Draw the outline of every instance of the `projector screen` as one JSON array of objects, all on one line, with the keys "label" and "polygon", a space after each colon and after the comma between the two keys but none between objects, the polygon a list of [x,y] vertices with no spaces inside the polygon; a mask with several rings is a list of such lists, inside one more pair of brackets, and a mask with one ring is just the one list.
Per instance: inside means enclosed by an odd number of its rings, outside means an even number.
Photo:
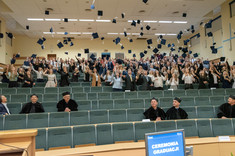
[{"label": "projector screen", "polygon": [[185,156],[185,145],[184,134],[184,130],[173,130],[175,131],[170,131],[151,133],[145,134],[146,153],[146,156]]}]

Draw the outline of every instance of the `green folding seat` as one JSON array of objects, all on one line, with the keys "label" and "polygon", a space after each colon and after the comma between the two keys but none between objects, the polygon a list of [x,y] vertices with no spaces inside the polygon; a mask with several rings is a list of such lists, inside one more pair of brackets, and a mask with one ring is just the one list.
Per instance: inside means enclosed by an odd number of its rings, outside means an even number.
[{"label": "green folding seat", "polygon": [[44,108],[45,112],[57,112],[58,111],[57,107],[57,103],[59,102],[55,101],[53,102],[43,102],[42,104]]},{"label": "green folding seat", "polygon": [[214,89],[212,90],[213,96],[225,96],[226,94],[226,93],[225,89]]},{"label": "green folding seat", "polygon": [[133,123],[114,123],[113,125],[112,123],[113,129],[113,134],[114,142],[128,141],[132,141],[136,140],[134,138],[134,128]]},{"label": "green folding seat", "polygon": [[2,94],[4,95],[8,95],[17,94],[17,89],[15,88],[2,88]]},{"label": "green folding seat", "polygon": [[185,89],[185,85],[183,84],[179,84],[178,87],[178,89]]},{"label": "green folding seat", "polygon": [[[194,89],[198,89],[199,85],[198,83],[195,84],[194,82],[193,87]],[[207,84],[206,87],[208,88]]]},{"label": "green folding seat", "polygon": [[93,124],[104,123],[108,123],[108,114],[106,110],[97,110],[93,111],[90,111],[90,123]]},{"label": "green folding seat", "polygon": [[125,92],[125,99],[136,99],[137,97],[137,92],[135,91],[131,92]]},{"label": "green folding seat", "polygon": [[73,100],[77,100],[75,101],[82,100],[87,100],[87,94],[85,93],[74,93],[73,96]]},{"label": "green folding seat", "polygon": [[48,127],[48,113],[31,113],[33,114],[28,114],[27,127],[27,128],[31,129],[29,128],[43,128]]},{"label": "green folding seat", "polygon": [[144,109],[142,108],[143,109],[139,108],[140,109],[135,108],[137,109],[127,109],[127,120],[130,121],[143,121],[141,120],[145,118],[143,114],[144,113]]},{"label": "green folding seat", "polygon": [[211,96],[210,99],[211,105],[214,106],[219,106],[225,103],[226,102],[224,96]]},{"label": "green folding seat", "polygon": [[[235,118],[232,118],[233,127],[235,124]],[[234,135],[235,133],[235,127],[234,129]]]},{"label": "green folding seat", "polygon": [[90,87],[91,85],[91,83],[89,82],[82,82],[81,85],[83,87]]},{"label": "green folding seat", "polygon": [[91,92],[91,87],[89,86],[84,86],[86,87],[82,87],[84,88],[84,92],[87,93]]},{"label": "green folding seat", "polygon": [[102,93],[98,93],[98,99],[101,100],[107,99],[111,99],[111,94],[108,92],[104,92]]},{"label": "green folding seat", "polygon": [[44,94],[43,97],[43,101],[45,102],[49,102],[58,101],[59,99],[58,98],[58,94],[57,93],[53,94],[52,93],[50,94]]},{"label": "green folding seat", "polygon": [[93,100],[92,102],[91,100],[92,110],[98,110],[98,100]]},{"label": "green folding seat", "polygon": [[80,146],[83,145],[95,145],[96,142],[95,127],[94,125],[80,125],[82,126],[77,126],[73,127],[73,143],[74,147]]},{"label": "green folding seat", "polygon": [[90,100],[86,100],[82,101],[77,101],[78,106],[78,110],[91,110],[92,109],[91,102]]},{"label": "green folding seat", "polygon": [[126,109],[119,109],[121,110],[117,109],[115,110],[111,110],[107,111],[109,112],[109,121],[110,123],[115,122],[126,122],[127,120],[127,113]]},{"label": "green folding seat", "polygon": [[130,102],[130,108],[144,108],[144,103],[145,105],[144,100],[145,99],[131,99]]},{"label": "green folding seat", "polygon": [[72,93],[83,93],[83,87],[72,87]]},{"label": "green folding seat", "polygon": [[[43,94],[36,93],[38,94],[36,94],[38,97],[38,102],[42,102],[43,100]],[[31,98],[31,95],[33,94],[28,94],[27,97],[27,102],[30,102]]]},{"label": "green folding seat", "polygon": [[211,89],[199,89],[199,95],[202,96],[212,96],[212,92]]},{"label": "green folding seat", "polygon": [[191,96],[194,97],[199,96],[199,94],[198,89],[188,89],[190,90],[186,90],[186,94],[187,96]]},{"label": "green folding seat", "polygon": [[[145,109],[149,109],[147,108],[151,107],[151,99],[144,99],[145,103]],[[160,103],[158,101],[158,106],[160,106]]]},{"label": "green folding seat", "polygon": [[141,99],[147,99],[151,98],[150,95],[151,92],[149,91],[138,91],[138,98]]},{"label": "green folding seat", "polygon": [[17,88],[17,94],[31,94],[31,88]]},{"label": "green folding seat", "polygon": [[211,123],[209,119],[199,119],[198,121],[197,119],[198,133],[199,135],[197,136],[202,137],[213,137],[213,133]]},{"label": "green folding seat", "polygon": [[155,122],[136,122],[134,123],[135,133],[135,141],[144,140],[145,140],[145,134],[148,133],[152,133],[156,131],[155,128]]},{"label": "green folding seat", "polygon": [[114,143],[113,138],[113,136],[111,130],[111,124],[99,124],[96,126],[97,134],[97,140],[96,145],[114,144],[112,143]]},{"label": "green folding seat", "polygon": [[173,90],[173,96],[176,97],[182,97],[186,96],[185,90]]},{"label": "green folding seat", "polygon": [[211,122],[212,122],[212,126],[214,137],[219,136],[230,136],[234,135],[234,129],[232,125],[232,120],[230,119],[212,119]]},{"label": "green folding seat", "polygon": [[46,128],[40,128],[42,129],[37,129],[38,131],[37,136],[35,138],[36,149],[38,150],[41,149],[46,150],[47,148],[46,143],[47,145],[46,140],[47,136],[47,132]]},{"label": "green folding seat", "polygon": [[71,88],[69,87],[59,87],[58,90],[59,94],[61,94],[65,92],[71,92]]},{"label": "green folding seat", "polygon": [[173,91],[171,90],[167,90],[163,91],[164,93],[164,97],[172,97],[173,95]]},{"label": "green folding seat", "polygon": [[73,87],[80,87],[82,85],[78,82],[70,82],[70,86]]},{"label": "green folding seat", "polygon": [[114,89],[110,86],[104,86],[103,88],[103,92],[112,92],[113,90]]},{"label": "green folding seat", "polygon": [[229,89],[226,89],[226,95],[235,95],[235,89],[231,88],[227,88]]},{"label": "green folding seat", "polygon": [[74,111],[70,112],[70,123],[71,127],[73,125],[83,125],[88,124],[90,123],[89,116],[89,111]]},{"label": "green folding seat", "polygon": [[114,100],[114,109],[126,109],[130,108],[129,103],[129,101],[127,100],[123,100],[119,99],[121,100]]},{"label": "green folding seat", "polygon": [[160,122],[156,122],[156,131],[159,132],[173,130],[177,129],[176,128],[176,122],[174,121],[158,121]]},{"label": "green folding seat", "polygon": [[31,94],[44,94],[44,88],[42,87],[35,87],[31,88]]},{"label": "green folding seat", "polygon": [[46,85],[46,83],[42,82],[36,82],[34,87],[45,87]]},{"label": "green folding seat", "polygon": [[98,105],[99,105],[99,109],[113,109],[114,107],[114,105],[113,100],[99,100]]},{"label": "green folding seat", "polygon": [[11,102],[18,102],[23,103],[27,102],[27,95],[25,94],[14,94],[16,95],[11,95]]},{"label": "green folding seat", "polygon": [[1,83],[0,86],[0,88],[7,88],[8,87],[8,83]]},{"label": "green folding seat", "polygon": [[64,126],[69,126],[70,123],[69,118],[69,113],[67,112],[52,112],[54,113],[50,113],[49,116],[49,127],[53,127]]},{"label": "green folding seat", "polygon": [[3,122],[4,124],[3,119],[3,115],[1,115],[0,118],[0,130],[3,130]]},{"label": "green folding seat", "polygon": [[195,102],[194,97],[181,97],[181,101],[182,100],[180,104],[180,106],[195,106]]},{"label": "green folding seat", "polygon": [[25,129],[26,127],[26,115],[24,114],[18,114],[16,115],[6,115],[5,118],[4,126],[4,130],[10,130],[21,129]]},{"label": "green folding seat", "polygon": [[22,104],[20,103],[8,103],[7,106],[11,114],[19,114],[21,110],[22,106]]},{"label": "green folding seat", "polygon": [[155,97],[155,98],[164,97],[163,92],[164,91],[158,90],[154,90],[156,91],[151,91],[150,98]]},{"label": "green folding seat", "polygon": [[209,97],[205,97],[201,96],[199,97],[195,97],[195,102],[197,106],[211,106],[210,100]]},{"label": "green folding seat", "polygon": [[183,109],[187,112],[188,116],[189,119],[193,119],[197,118],[196,109],[196,107],[192,107],[188,106],[189,107],[182,107],[182,109]]},{"label": "green folding seat", "polygon": [[194,120],[178,120],[176,121],[177,127],[177,129],[184,129],[185,133],[185,137],[193,137],[198,136],[197,126],[196,125],[196,121]]},{"label": "green folding seat", "polygon": [[124,92],[115,92],[111,93],[112,100],[113,99],[124,99]]},{"label": "green folding seat", "polygon": [[45,88],[44,90],[45,94],[57,94],[58,92],[58,88],[54,87],[48,87],[50,88]]},{"label": "green folding seat", "polygon": [[88,100],[97,100],[98,98],[98,94],[93,92],[94,93],[87,93],[88,95]]},{"label": "green folding seat", "polygon": [[72,131],[71,127],[58,127],[56,128],[49,128],[48,131],[48,147],[49,149],[57,147],[70,147],[71,149],[72,145]]},{"label": "green folding seat", "polygon": [[173,98],[171,97],[163,97],[165,98],[160,98],[160,101],[159,102],[161,107],[172,107],[173,103]]},{"label": "green folding seat", "polygon": [[214,111],[213,106],[198,106],[197,108],[197,112],[198,118],[212,118],[216,117],[214,113]]},{"label": "green folding seat", "polygon": [[91,87],[91,92],[98,93],[98,92],[102,92],[103,90],[103,88],[101,87]]}]

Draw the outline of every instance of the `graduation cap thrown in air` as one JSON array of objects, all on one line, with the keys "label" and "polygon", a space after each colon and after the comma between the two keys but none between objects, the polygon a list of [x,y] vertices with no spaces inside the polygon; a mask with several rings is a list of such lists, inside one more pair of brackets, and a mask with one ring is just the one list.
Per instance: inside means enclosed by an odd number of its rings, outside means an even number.
[{"label": "graduation cap thrown in air", "polygon": [[151,49],[151,46],[147,46],[148,49]]},{"label": "graduation cap thrown in air", "polygon": [[146,55],[145,54],[141,52],[140,55],[141,59],[142,58]]},{"label": "graduation cap thrown in air", "polygon": [[66,55],[68,55],[68,52],[65,52]]},{"label": "graduation cap thrown in air", "polygon": [[148,24],[146,27],[146,30],[150,30],[151,28]]},{"label": "graduation cap thrown in air", "polygon": [[37,42],[39,45],[42,45],[44,41],[40,38]]},{"label": "graduation cap thrown in air", "polygon": [[77,56],[80,57],[81,57],[81,53],[78,53]]},{"label": "graduation cap thrown in air", "polygon": [[143,31],[143,27],[141,27],[140,30]]},{"label": "graduation cap thrown in air", "polygon": [[182,16],[183,17],[187,17],[187,13],[183,13]]},{"label": "graduation cap thrown in air", "polygon": [[68,18],[64,18],[64,22],[68,22]]},{"label": "graduation cap thrown in air", "polygon": [[207,33],[208,37],[212,37],[213,35],[213,33],[211,32],[209,32]]},{"label": "graduation cap thrown in air", "polygon": [[149,1],[147,0],[143,0],[143,4],[144,2],[145,4]]},{"label": "graduation cap thrown in air", "polygon": [[192,54],[192,51],[189,51],[189,54]]},{"label": "graduation cap thrown in air", "polygon": [[141,20],[137,20],[137,24],[140,24],[141,22]]},{"label": "graduation cap thrown in air", "polygon": [[103,11],[102,10],[98,10],[98,16],[103,16]]},{"label": "graduation cap thrown in air", "polygon": [[114,40],[116,45],[119,43],[120,43],[121,39],[122,38],[118,37]]},{"label": "graduation cap thrown in air", "polygon": [[4,37],[3,33],[0,33],[0,38],[3,38]]},{"label": "graduation cap thrown in air", "polygon": [[212,48],[212,53],[215,54],[217,54],[218,51],[215,47],[213,50]]},{"label": "graduation cap thrown in air", "polygon": [[134,59],[136,56],[136,54],[133,54]]},{"label": "graduation cap thrown in air", "polygon": [[147,50],[144,50],[144,54],[147,54]]},{"label": "graduation cap thrown in air", "polygon": [[170,50],[173,51],[175,51],[175,48],[172,47]]},{"label": "graduation cap thrown in air", "polygon": [[27,24],[26,29],[29,30],[29,25],[28,26]]},{"label": "graduation cap thrown in air", "polygon": [[16,60],[15,59],[11,59],[11,64],[15,64]]},{"label": "graduation cap thrown in air", "polygon": [[53,32],[53,28],[51,26],[50,31],[52,34]]},{"label": "graduation cap thrown in air", "polygon": [[154,48],[153,51],[155,53],[157,53],[159,50],[156,48]]},{"label": "graduation cap thrown in air", "polygon": [[158,49],[161,49],[162,47],[161,43],[160,45],[159,43],[157,46]]},{"label": "graduation cap thrown in air", "polygon": [[188,47],[184,47],[186,48],[182,48],[182,50],[184,53],[188,52]]},{"label": "graduation cap thrown in air", "polygon": [[221,57],[220,60],[221,62],[225,61],[225,57]]},{"label": "graduation cap thrown in air", "polygon": [[193,54],[194,58],[197,58],[198,57],[198,53],[194,53],[196,54]]},{"label": "graduation cap thrown in air", "polygon": [[143,36],[145,34],[142,32],[141,31],[140,36]]},{"label": "graduation cap thrown in air", "polygon": [[90,57],[93,61],[94,60],[96,59],[94,54],[91,54]]},{"label": "graduation cap thrown in air", "polygon": [[161,42],[162,45],[165,45],[166,44],[166,40],[164,39],[162,39]]},{"label": "graduation cap thrown in air", "polygon": [[125,13],[123,13],[121,14],[122,18],[125,18]]},{"label": "graduation cap thrown in air", "polygon": [[41,45],[41,49],[45,49],[45,46],[43,45]]},{"label": "graduation cap thrown in air", "polygon": [[74,45],[73,42],[70,42],[70,46],[73,46]]},{"label": "graduation cap thrown in air", "polygon": [[116,23],[116,19],[114,19],[113,18],[112,23]]},{"label": "graduation cap thrown in air", "polygon": [[45,15],[49,15],[50,13],[50,11],[49,10],[45,10]]},{"label": "graduation cap thrown in air", "polygon": [[96,33],[92,33],[93,40],[94,39],[100,38],[99,37],[99,36],[97,32]]},{"label": "graduation cap thrown in air", "polygon": [[136,21],[133,20],[131,24],[131,26],[137,27],[136,26]]},{"label": "graduation cap thrown in air", "polygon": [[57,45],[59,49],[60,48],[64,47],[64,46],[60,41]]},{"label": "graduation cap thrown in air", "polygon": [[171,46],[171,44],[168,44],[168,48],[172,47]]},{"label": "graduation cap thrown in air", "polygon": [[21,57],[20,56],[20,54],[18,53],[14,56],[17,58]]},{"label": "graduation cap thrown in air", "polygon": [[128,50],[129,55],[131,52],[132,54],[132,50]]},{"label": "graduation cap thrown in air", "polygon": [[32,58],[36,58],[37,56],[37,54],[32,54],[31,56]]},{"label": "graduation cap thrown in air", "polygon": [[124,49],[124,46],[121,46],[121,49]]},{"label": "graduation cap thrown in air", "polygon": [[84,53],[88,54],[89,53],[89,49],[84,49]]},{"label": "graduation cap thrown in air", "polygon": [[182,56],[184,58],[187,56],[186,53],[183,53]]},{"label": "graduation cap thrown in air", "polygon": [[71,42],[71,38],[67,38],[67,41],[70,42]]},{"label": "graduation cap thrown in air", "polygon": [[63,44],[68,44],[68,41],[65,39],[63,42]]},{"label": "graduation cap thrown in air", "polygon": [[152,39],[148,39],[147,42],[148,45],[152,44]]},{"label": "graduation cap thrown in air", "polygon": [[133,39],[130,39],[129,42],[133,42]]}]

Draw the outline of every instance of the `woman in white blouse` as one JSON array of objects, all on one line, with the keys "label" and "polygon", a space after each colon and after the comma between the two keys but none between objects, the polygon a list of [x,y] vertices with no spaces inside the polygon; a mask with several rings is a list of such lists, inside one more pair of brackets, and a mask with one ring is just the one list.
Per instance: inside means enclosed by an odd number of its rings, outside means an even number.
[{"label": "woman in white blouse", "polygon": [[53,69],[49,69],[49,73],[50,74],[46,74],[48,71],[47,69],[43,74],[43,75],[48,77],[48,80],[45,86],[46,88],[49,87],[57,87],[57,81],[56,76],[53,72]]},{"label": "woman in white blouse", "polygon": [[177,90],[178,89],[179,81],[179,77],[178,79],[177,74],[173,73],[171,79],[170,77],[170,81],[169,79],[166,84],[169,85],[170,85],[170,89]]},{"label": "woman in white blouse", "polygon": [[185,89],[193,89],[193,83],[195,80],[194,76],[190,73],[189,69],[187,68],[185,72],[182,77],[182,81],[183,80],[185,85]]},{"label": "woman in white blouse", "polygon": [[163,90],[163,81],[167,80],[166,79],[164,76],[160,75],[159,71],[157,69],[155,72],[155,76],[152,80],[152,81],[154,84],[154,90]]},{"label": "woman in white blouse", "polygon": [[111,86],[111,84],[109,83],[111,83],[113,78],[113,74],[111,74],[110,70],[107,70],[107,71],[106,75],[100,77],[105,81],[105,85],[107,86]]},{"label": "woman in white blouse", "polygon": [[113,87],[113,91],[123,91],[122,86],[123,88],[123,82],[121,74],[122,76],[122,74],[118,72],[116,72],[115,77],[113,77],[112,81],[109,83],[113,85],[112,89]]}]

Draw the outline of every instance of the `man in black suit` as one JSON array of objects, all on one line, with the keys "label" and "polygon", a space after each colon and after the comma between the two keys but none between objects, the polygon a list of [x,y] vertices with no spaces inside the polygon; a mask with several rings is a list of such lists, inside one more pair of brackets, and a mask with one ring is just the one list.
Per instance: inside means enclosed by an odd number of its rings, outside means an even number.
[{"label": "man in black suit", "polygon": [[45,112],[43,107],[41,103],[38,102],[38,96],[35,94],[34,94],[30,96],[31,100],[31,102],[27,103],[23,106],[21,111],[20,114],[36,113],[41,113]]},{"label": "man in black suit", "polygon": [[151,88],[152,84],[153,86],[152,81],[150,77],[148,77],[148,73],[145,69],[143,73],[143,75],[142,73],[139,77],[139,79],[143,79],[142,80],[141,90],[151,90]]},{"label": "man in black suit", "polygon": [[132,73],[131,69],[128,69],[128,71],[127,75],[123,75],[123,77],[122,77],[125,82],[125,90],[135,91],[136,89],[136,77],[132,75]]}]

